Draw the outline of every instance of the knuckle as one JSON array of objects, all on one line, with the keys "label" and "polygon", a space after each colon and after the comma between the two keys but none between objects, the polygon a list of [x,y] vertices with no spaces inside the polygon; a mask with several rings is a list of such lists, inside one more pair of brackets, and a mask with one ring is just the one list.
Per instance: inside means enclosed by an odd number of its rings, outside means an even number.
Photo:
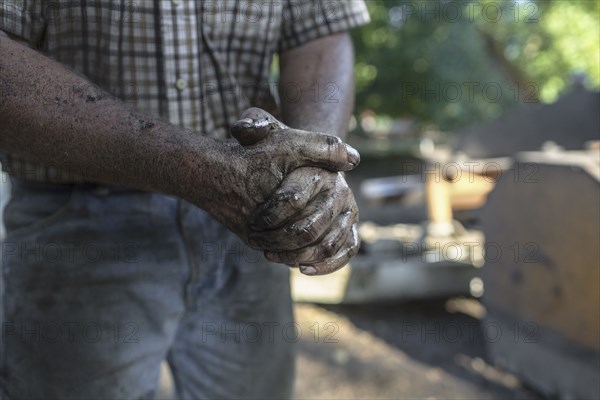
[{"label": "knuckle", "polygon": [[360,247],[360,243],[359,241],[355,241],[351,246],[348,252],[348,256],[351,257],[353,257],[358,254]]},{"label": "knuckle", "polygon": [[284,188],[276,190],[272,197],[273,201],[284,201],[289,197],[291,193],[286,189],[288,188]]},{"label": "knuckle", "polygon": [[350,190],[350,189],[345,179],[338,173],[338,176],[336,180],[336,183],[339,188],[346,190]]},{"label": "knuckle", "polygon": [[295,210],[299,210],[303,209],[304,203],[302,197],[299,193],[291,193],[286,197],[286,201],[289,205],[289,206]]},{"label": "knuckle", "polygon": [[298,229],[298,235],[301,242],[306,243],[314,243],[318,238],[318,230],[315,223],[311,223],[309,224],[305,224]]},{"label": "knuckle", "polygon": [[334,163],[338,161],[344,160],[345,161],[347,157],[346,154],[346,149],[341,139],[335,136],[326,135],[326,141],[329,151],[329,155],[330,161]]},{"label": "knuckle", "polygon": [[326,258],[330,258],[334,256],[337,252],[337,247],[335,241],[331,240],[327,240],[321,247],[321,252],[322,256]]},{"label": "knuckle", "polygon": [[299,243],[300,245],[303,239],[303,238],[307,233],[306,234],[307,229],[303,224],[299,223],[294,223],[284,228],[283,233],[288,237],[295,241]]},{"label": "knuckle", "polygon": [[342,218],[344,226],[348,227],[349,228],[353,225],[355,221],[353,221],[355,214],[351,209],[346,209],[344,210]]},{"label": "knuckle", "polygon": [[350,258],[351,257],[355,256],[359,251],[361,242],[355,227],[353,226],[351,234],[352,240],[348,254]]},{"label": "knuckle", "polygon": [[258,220],[262,227],[268,227],[266,228],[273,226],[274,221],[271,215],[262,215]]},{"label": "knuckle", "polygon": [[342,144],[343,143],[341,139],[339,137],[330,135],[325,135],[326,137],[326,141],[329,146],[338,146]]},{"label": "knuckle", "polygon": [[345,198],[346,198],[347,202],[352,203],[354,202],[353,192],[351,190],[346,184],[345,186],[341,186],[339,190],[341,196]]},{"label": "knuckle", "polygon": [[303,236],[312,242],[313,242],[318,238],[317,235],[317,230],[314,224],[312,224],[302,229],[304,230],[303,231]]}]

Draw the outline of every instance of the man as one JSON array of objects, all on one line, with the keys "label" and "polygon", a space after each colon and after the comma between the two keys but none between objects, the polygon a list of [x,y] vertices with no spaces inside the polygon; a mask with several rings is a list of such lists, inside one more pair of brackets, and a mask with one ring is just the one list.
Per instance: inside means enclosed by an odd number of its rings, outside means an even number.
[{"label": "man", "polygon": [[[266,261],[298,266],[305,275],[325,274],[342,267],[357,250],[357,207],[340,171],[348,171],[358,164],[357,151],[323,132],[343,136],[353,103],[353,53],[347,29],[369,21],[363,1],[327,0],[245,1],[33,1],[0,2],[0,150],[5,153],[3,166],[13,178],[12,197],[5,211],[6,237],[3,244],[3,276],[4,280],[1,385],[6,398],[150,398],[156,388],[161,360],[169,361],[178,398],[289,398],[293,380],[292,315],[287,268]],[[269,81],[272,56],[278,52],[280,63],[280,108],[276,104]],[[263,110],[279,115],[285,125]],[[230,130],[238,142],[226,139]]]}]

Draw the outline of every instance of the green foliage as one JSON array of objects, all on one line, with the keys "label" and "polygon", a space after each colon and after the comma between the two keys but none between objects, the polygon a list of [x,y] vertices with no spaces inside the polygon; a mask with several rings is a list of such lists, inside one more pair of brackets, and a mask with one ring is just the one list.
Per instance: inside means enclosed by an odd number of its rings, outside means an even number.
[{"label": "green foliage", "polygon": [[510,25],[505,22],[496,27],[489,25],[482,27],[500,43],[504,44],[507,58],[538,86],[540,100],[547,102],[555,101],[559,94],[569,87],[572,74],[581,73],[585,74],[590,87],[597,88],[600,84],[600,42],[599,2],[595,0],[585,0],[567,1],[563,0],[532,3],[527,7],[521,7],[519,17],[523,23]]},{"label": "green foliage", "polygon": [[427,1],[373,0],[368,2],[372,20],[371,24],[354,32],[357,55],[356,75],[357,83],[357,105],[359,111],[373,110],[378,114],[393,117],[412,117],[423,123],[433,124],[444,130],[455,130],[468,125],[492,119],[519,103],[537,101],[552,101],[568,87],[571,74],[585,71],[592,87],[600,85],[599,59],[598,1],[569,1],[564,0],[548,2],[515,1]]}]

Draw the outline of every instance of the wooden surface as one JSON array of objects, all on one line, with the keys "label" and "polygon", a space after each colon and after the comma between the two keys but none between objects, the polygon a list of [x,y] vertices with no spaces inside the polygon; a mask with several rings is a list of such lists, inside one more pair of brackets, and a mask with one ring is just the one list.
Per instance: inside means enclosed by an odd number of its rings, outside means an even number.
[{"label": "wooden surface", "polygon": [[598,180],[577,166],[541,164],[529,164],[524,162],[516,165],[516,174],[504,174],[489,197],[481,216],[486,237],[486,264],[484,268],[485,300],[486,305],[524,321],[531,321],[543,329],[550,329],[572,342],[595,351],[600,351],[600,249],[600,210],[599,185]]}]

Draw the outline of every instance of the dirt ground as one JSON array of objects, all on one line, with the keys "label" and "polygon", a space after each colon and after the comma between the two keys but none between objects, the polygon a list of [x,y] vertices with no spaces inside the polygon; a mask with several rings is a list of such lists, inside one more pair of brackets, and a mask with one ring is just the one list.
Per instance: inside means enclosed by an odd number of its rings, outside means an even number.
[{"label": "dirt ground", "polygon": [[497,369],[486,359],[484,341],[485,329],[478,318],[481,308],[474,299],[455,299],[448,301],[433,301],[395,305],[332,306],[323,307],[309,304],[296,304],[295,313],[302,333],[299,343],[295,397],[299,399],[529,399],[540,399],[538,395],[524,387],[515,376]]}]

